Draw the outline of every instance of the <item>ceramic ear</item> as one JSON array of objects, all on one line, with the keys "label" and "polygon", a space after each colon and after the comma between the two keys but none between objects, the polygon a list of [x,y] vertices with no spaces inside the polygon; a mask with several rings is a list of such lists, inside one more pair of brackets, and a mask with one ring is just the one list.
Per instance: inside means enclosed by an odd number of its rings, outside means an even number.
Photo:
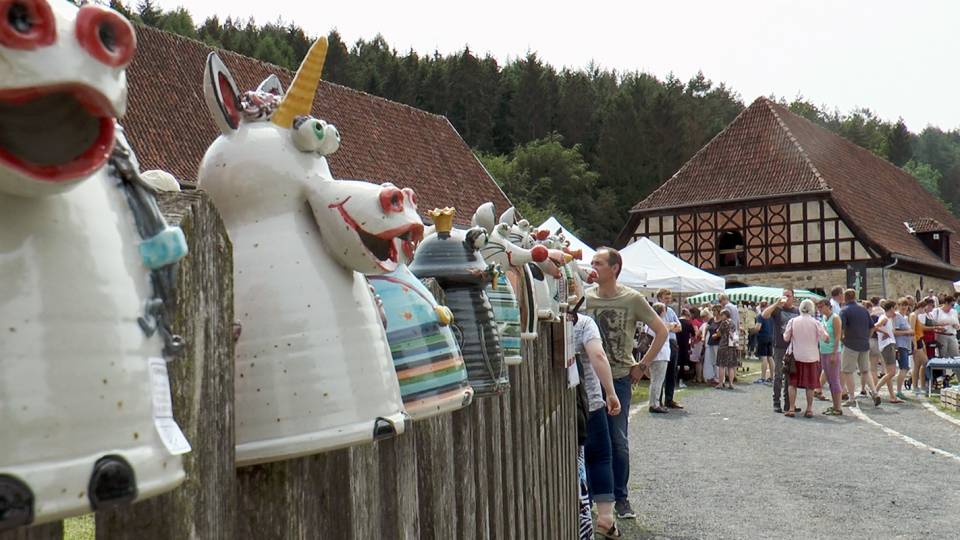
[{"label": "ceramic ear", "polygon": [[271,74],[260,83],[256,90],[258,92],[263,92],[281,96],[283,95],[283,90],[282,85],[279,79],[275,74]]},{"label": "ceramic ear", "polygon": [[487,232],[491,232],[493,230],[495,223],[495,208],[493,202],[486,202],[479,206],[476,210],[471,220],[471,225],[484,228]]},{"label": "ceramic ear", "polygon": [[235,82],[226,66],[215,52],[211,52],[208,56],[205,64],[204,81],[203,87],[205,100],[214,122],[223,134],[230,134],[238,128],[240,123],[240,112],[239,93]]}]

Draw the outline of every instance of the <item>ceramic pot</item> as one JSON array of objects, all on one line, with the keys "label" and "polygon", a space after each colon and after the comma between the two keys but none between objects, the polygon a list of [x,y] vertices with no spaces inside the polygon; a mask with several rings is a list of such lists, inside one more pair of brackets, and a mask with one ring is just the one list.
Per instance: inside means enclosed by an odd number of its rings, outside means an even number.
[{"label": "ceramic pot", "polygon": [[[444,290],[447,304],[454,316],[452,327],[456,336],[466,364],[470,383],[478,397],[501,394],[509,388],[509,380],[491,304],[484,290],[492,278],[487,265],[477,250],[484,242],[482,229],[476,228],[466,231],[451,229],[449,221],[441,223],[438,219],[437,232],[425,238],[418,248],[410,270],[419,278],[435,278]],[[452,211],[448,217],[452,222]]]},{"label": "ceramic pot", "polygon": [[238,466],[286,459],[363,443],[401,433],[405,425],[401,395],[379,309],[362,273],[382,273],[396,269],[399,250],[408,249],[409,235],[419,235],[422,228],[411,193],[391,186],[332,179],[325,157],[338,147],[339,135],[334,127],[308,115],[321,71],[326,42],[322,37],[310,50],[286,95],[273,77],[263,82],[253,101],[245,94],[243,115],[235,105],[242,102],[232,78],[215,53],[208,57],[204,87],[207,104],[222,134],[205,153],[197,178],[217,206],[234,245],[235,311],[243,329],[236,347],[236,421]]},{"label": "ceramic pot", "polygon": [[413,420],[420,420],[467,406],[472,401],[473,391],[467,380],[467,373],[459,347],[451,329],[452,313],[448,308],[439,305],[429,291],[409,270],[405,265],[401,264],[396,271],[388,274],[367,277],[382,300],[387,322],[387,335],[405,409]]},{"label": "ceramic pot", "polygon": [[[167,227],[150,193],[116,177],[107,162],[121,133],[114,120],[125,110],[126,83],[124,69],[136,46],[132,27],[117,12],[90,4],[80,9],[69,3],[40,0],[20,5],[33,26],[31,32],[8,32],[0,42],[0,181],[0,491],[0,530],[28,524],[40,524],[150,497],[171,490],[185,479],[180,455],[190,449],[173,419],[162,337],[143,308],[156,297],[151,281],[151,271],[163,272],[184,254],[185,243],[179,229]],[[159,237],[141,237],[128,196],[148,207]],[[140,246],[153,247],[170,239],[180,251],[168,259],[160,257],[148,268]],[[113,56],[104,60],[101,37],[106,30],[115,38]],[[124,165],[133,170],[137,164],[124,143]]]},{"label": "ceramic pot", "polygon": [[485,290],[493,310],[495,323],[499,332],[501,345],[504,356],[504,360],[507,365],[518,365],[522,363],[521,348],[521,324],[519,303],[512,286],[505,273],[498,273],[496,277],[496,286],[488,285]]}]

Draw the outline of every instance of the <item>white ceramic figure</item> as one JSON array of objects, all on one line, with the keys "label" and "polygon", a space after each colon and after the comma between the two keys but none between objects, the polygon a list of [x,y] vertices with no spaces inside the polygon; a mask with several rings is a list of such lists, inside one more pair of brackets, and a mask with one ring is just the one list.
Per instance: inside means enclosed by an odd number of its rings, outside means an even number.
[{"label": "white ceramic figure", "polygon": [[400,391],[380,314],[363,275],[394,271],[402,257],[411,257],[423,231],[412,190],[355,181],[333,180],[325,157],[340,144],[336,128],[309,115],[322,67],[327,42],[323,37],[314,44],[281,102],[269,97],[280,94],[279,84],[266,81],[255,95],[238,96],[234,81],[216,54],[209,55],[204,81],[205,98],[222,135],[209,147],[199,169],[198,183],[209,193],[221,213],[234,245],[235,309],[242,326],[236,362],[237,464],[244,465],[291,458],[365,442],[403,432],[405,424]]},{"label": "white ceramic figure", "polygon": [[164,349],[174,353],[183,343],[171,334],[165,317],[175,280],[174,263],[187,253],[181,230],[167,226],[149,188],[139,176],[138,165],[116,122],[126,107],[126,68],[137,46],[132,25],[116,12],[98,5],[77,6],[58,0],[0,2],[0,217],[0,503],[0,529],[47,522],[156,495],[174,488],[185,478],[180,455],[190,450],[172,415]]}]

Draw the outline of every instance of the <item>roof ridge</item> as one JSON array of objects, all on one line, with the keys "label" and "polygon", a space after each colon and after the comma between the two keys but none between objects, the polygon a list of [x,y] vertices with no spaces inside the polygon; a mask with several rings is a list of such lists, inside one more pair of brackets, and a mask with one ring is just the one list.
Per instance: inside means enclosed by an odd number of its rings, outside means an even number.
[{"label": "roof ridge", "polygon": [[820,185],[825,190],[830,190],[832,189],[811,159],[797,138],[783,120],[780,115],[773,106],[773,101],[765,97],[757,98],[762,101],[774,116],[778,124],[784,131],[790,140],[797,149],[806,164],[809,166]]},{"label": "roof ridge", "polygon": [[[234,51],[225,48],[212,45],[200,40],[136,22],[136,30],[147,29],[156,33],[161,34],[168,38],[177,39],[195,43],[205,48],[213,50],[220,54],[224,53],[241,58],[247,61],[252,61],[264,66],[269,66],[271,71],[279,70],[290,74],[291,79],[296,72],[285,67]],[[403,103],[337,83],[321,78],[322,82],[342,89],[346,91],[359,94],[397,106],[410,109],[415,113],[440,119],[448,120],[446,116],[428,111]]]}]

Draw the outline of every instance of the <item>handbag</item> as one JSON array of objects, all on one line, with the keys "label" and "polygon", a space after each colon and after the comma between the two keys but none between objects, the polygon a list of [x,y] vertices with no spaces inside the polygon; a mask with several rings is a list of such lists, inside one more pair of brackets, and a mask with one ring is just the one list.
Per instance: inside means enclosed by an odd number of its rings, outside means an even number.
[{"label": "handbag", "polygon": [[787,375],[793,374],[797,371],[796,360],[792,350],[792,343],[791,343],[784,355],[782,365],[783,373]]}]

